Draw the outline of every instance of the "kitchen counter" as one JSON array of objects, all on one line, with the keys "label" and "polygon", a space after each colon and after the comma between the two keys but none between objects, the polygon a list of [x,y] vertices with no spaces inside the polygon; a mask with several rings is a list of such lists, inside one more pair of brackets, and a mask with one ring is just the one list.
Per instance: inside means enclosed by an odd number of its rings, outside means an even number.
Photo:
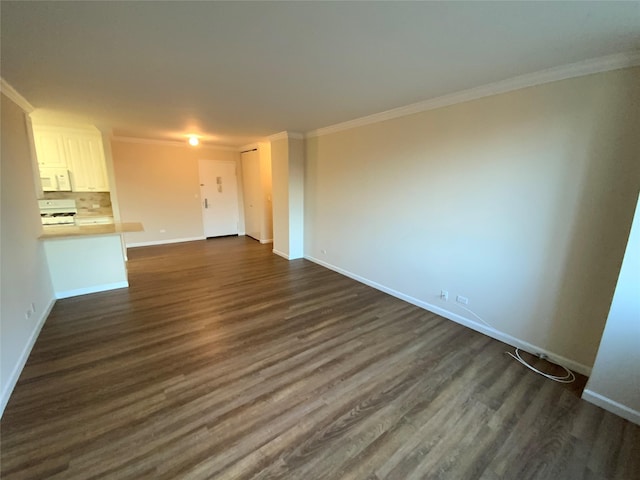
[{"label": "kitchen counter", "polygon": [[73,237],[121,234],[131,232],[139,232],[144,230],[142,224],[138,222],[132,222],[128,223],[99,224],[75,226],[71,225],[59,226],[43,226],[43,232],[39,238],[43,240],[49,239]]}]

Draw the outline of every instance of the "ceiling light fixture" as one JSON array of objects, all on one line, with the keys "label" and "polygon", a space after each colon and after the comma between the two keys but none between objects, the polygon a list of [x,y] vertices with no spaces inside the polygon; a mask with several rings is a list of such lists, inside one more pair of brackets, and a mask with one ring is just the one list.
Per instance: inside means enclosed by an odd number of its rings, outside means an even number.
[{"label": "ceiling light fixture", "polygon": [[190,136],[188,141],[191,146],[196,146],[199,144],[199,140],[197,136],[193,135]]}]

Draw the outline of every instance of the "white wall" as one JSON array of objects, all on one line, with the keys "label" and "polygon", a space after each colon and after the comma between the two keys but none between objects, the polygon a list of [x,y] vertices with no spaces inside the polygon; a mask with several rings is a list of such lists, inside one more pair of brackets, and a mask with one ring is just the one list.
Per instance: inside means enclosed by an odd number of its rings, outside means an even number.
[{"label": "white wall", "polygon": [[278,138],[271,143],[273,182],[273,206],[274,252],[288,259],[303,258],[304,206],[304,143],[302,138],[293,138],[283,131],[284,135],[278,133]]},{"label": "white wall", "polygon": [[121,222],[120,211],[117,190],[117,186],[113,162],[113,154],[112,154],[110,133],[106,133],[107,129],[101,129],[102,139],[107,173],[110,191],[109,193],[114,221],[117,223]]},{"label": "white wall", "polygon": [[304,253],[304,141],[300,139],[290,138],[289,141],[289,259],[303,258]]},{"label": "white wall", "polygon": [[[1,294],[0,325],[0,415],[6,404],[40,330],[54,302],[54,296],[42,243],[36,239],[41,234],[41,225],[37,203],[33,169],[24,112],[2,93],[1,106],[1,183],[0,206],[2,210],[0,218],[1,246],[0,290]],[[25,315],[34,303],[35,310],[27,319]]]},{"label": "white wall", "polygon": [[287,138],[280,138],[271,142],[273,190],[273,237],[274,241],[273,248],[274,252],[286,258],[289,258],[289,147]]},{"label": "white wall", "polygon": [[584,398],[640,425],[640,197],[639,197],[630,235],[612,303],[591,376],[583,394]]},{"label": "white wall", "polygon": [[[586,374],[593,363],[617,279],[640,182],[639,148],[640,69],[634,68],[550,83],[313,138],[306,140],[305,221],[305,256],[499,338],[547,353]],[[497,329],[487,330],[455,304],[457,294],[470,298],[468,306]],[[449,302],[439,300],[441,288],[449,291]]]},{"label": "white wall", "polygon": [[271,147],[269,143],[260,143],[258,149],[260,165],[260,172],[262,188],[263,204],[263,212],[261,220],[261,230],[260,239],[261,243],[273,242],[273,217],[272,194],[272,175],[271,152]]},{"label": "white wall", "polygon": [[[126,233],[125,238],[127,246],[134,246],[200,239],[204,239],[200,193],[198,163],[199,159],[205,159],[240,162],[240,152],[221,150],[204,146],[195,147],[157,143],[141,143],[112,139],[111,148],[121,222],[141,222],[144,228],[144,232]],[[239,229],[244,230],[243,218]]]},{"label": "white wall", "polygon": [[241,161],[242,189],[246,234],[256,239],[261,243],[271,243],[273,239],[272,170],[271,149],[271,144],[262,142],[241,147]]}]

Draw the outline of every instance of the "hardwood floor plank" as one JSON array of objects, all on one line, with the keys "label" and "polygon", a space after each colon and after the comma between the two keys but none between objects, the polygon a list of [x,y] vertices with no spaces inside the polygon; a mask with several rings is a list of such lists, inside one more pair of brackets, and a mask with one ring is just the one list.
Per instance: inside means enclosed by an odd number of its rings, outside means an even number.
[{"label": "hardwood floor plank", "polygon": [[[305,415],[310,413],[309,409],[321,408],[329,402],[328,395],[347,379],[352,387],[352,391],[359,396],[368,394],[368,390],[356,389],[355,386],[362,385],[362,381],[369,381],[372,376],[390,375],[391,370],[386,367],[400,361],[410,362],[409,355],[420,346],[413,336],[404,333],[404,342],[400,349],[391,355],[387,352],[376,352],[376,357],[371,356],[376,349],[374,345],[367,354],[365,363],[358,362],[354,357],[355,361],[348,372],[337,371],[340,375],[336,376],[330,368],[326,373],[330,381],[324,384],[322,377],[314,379],[314,383],[320,382],[322,386],[313,390],[309,396],[301,398],[295,395],[296,391],[289,388],[284,392],[278,392],[278,395],[268,399],[274,408],[279,404],[294,405],[294,409],[288,408],[287,412],[278,412],[280,416],[269,422],[267,430],[261,428],[253,429],[251,441],[246,444],[247,454],[267,441],[280,431],[295,426]],[[216,472],[219,462],[215,459],[207,458],[196,468],[211,472]],[[309,378],[305,375],[297,382],[296,389],[307,390],[306,386],[310,382]],[[221,431],[238,429],[239,425],[232,428],[218,424],[214,427]],[[237,449],[234,453],[234,459],[243,455],[242,449]],[[342,386],[339,393],[344,396],[345,392]],[[346,362],[338,362],[335,366],[341,366]],[[243,415],[243,424],[248,416]]]},{"label": "hardwood floor plank", "polygon": [[[619,457],[625,435],[626,421],[619,417],[614,416],[604,415],[600,423],[593,448],[589,456],[589,460],[588,467],[594,472],[600,474],[606,478],[614,478],[615,472],[619,467]],[[640,450],[636,450],[637,455]]]},{"label": "hardwood floor plank", "polygon": [[510,347],[305,260],[287,261],[271,253],[271,246],[238,237],[132,249],[128,252],[130,288],[58,300],[35,345],[1,421],[0,472],[3,479],[300,479],[382,480],[387,479],[631,479],[640,478],[640,428],[579,399],[585,378],[570,386],[553,383],[525,369],[502,353]]}]

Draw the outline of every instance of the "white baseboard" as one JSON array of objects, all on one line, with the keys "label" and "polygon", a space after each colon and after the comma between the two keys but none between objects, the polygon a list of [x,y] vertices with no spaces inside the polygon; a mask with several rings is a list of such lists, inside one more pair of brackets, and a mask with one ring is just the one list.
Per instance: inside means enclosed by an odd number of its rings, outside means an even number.
[{"label": "white baseboard", "polygon": [[286,260],[290,260],[289,256],[286,254],[275,249],[272,250],[273,253],[282,257],[286,259]]},{"label": "white baseboard", "polygon": [[311,256],[305,254],[304,258],[355,280],[376,289],[448,319],[491,337],[505,343],[523,350],[530,353],[545,353],[551,361],[555,363],[560,364],[574,371],[587,376],[591,375],[591,367],[580,363],[545,349],[492,328],[440,307],[415,298],[370,280],[331,264]]},{"label": "white baseboard", "polygon": [[260,243],[262,244],[273,243],[273,239],[263,239],[259,240]]},{"label": "white baseboard", "polygon": [[127,288],[129,285],[128,281],[121,281],[123,282],[118,282],[107,284],[98,285],[89,287],[71,290],[60,292],[56,292],[55,295],[57,299],[61,299],[105,291],[123,288]]},{"label": "white baseboard", "polygon": [[39,318],[30,336],[21,353],[17,363],[14,367],[2,392],[0,395],[0,419],[4,411],[6,406],[29,356],[42,328],[52,309],[55,304],[56,298],[50,300],[50,302]]},{"label": "white baseboard", "polygon": [[168,244],[177,243],[187,242],[207,239],[203,236],[193,237],[160,240],[155,241],[126,243],[126,248],[131,248],[149,246]]},{"label": "white baseboard", "polygon": [[588,389],[584,389],[582,396],[583,399],[612,413],[628,420],[640,426],[640,412],[626,406]]}]

